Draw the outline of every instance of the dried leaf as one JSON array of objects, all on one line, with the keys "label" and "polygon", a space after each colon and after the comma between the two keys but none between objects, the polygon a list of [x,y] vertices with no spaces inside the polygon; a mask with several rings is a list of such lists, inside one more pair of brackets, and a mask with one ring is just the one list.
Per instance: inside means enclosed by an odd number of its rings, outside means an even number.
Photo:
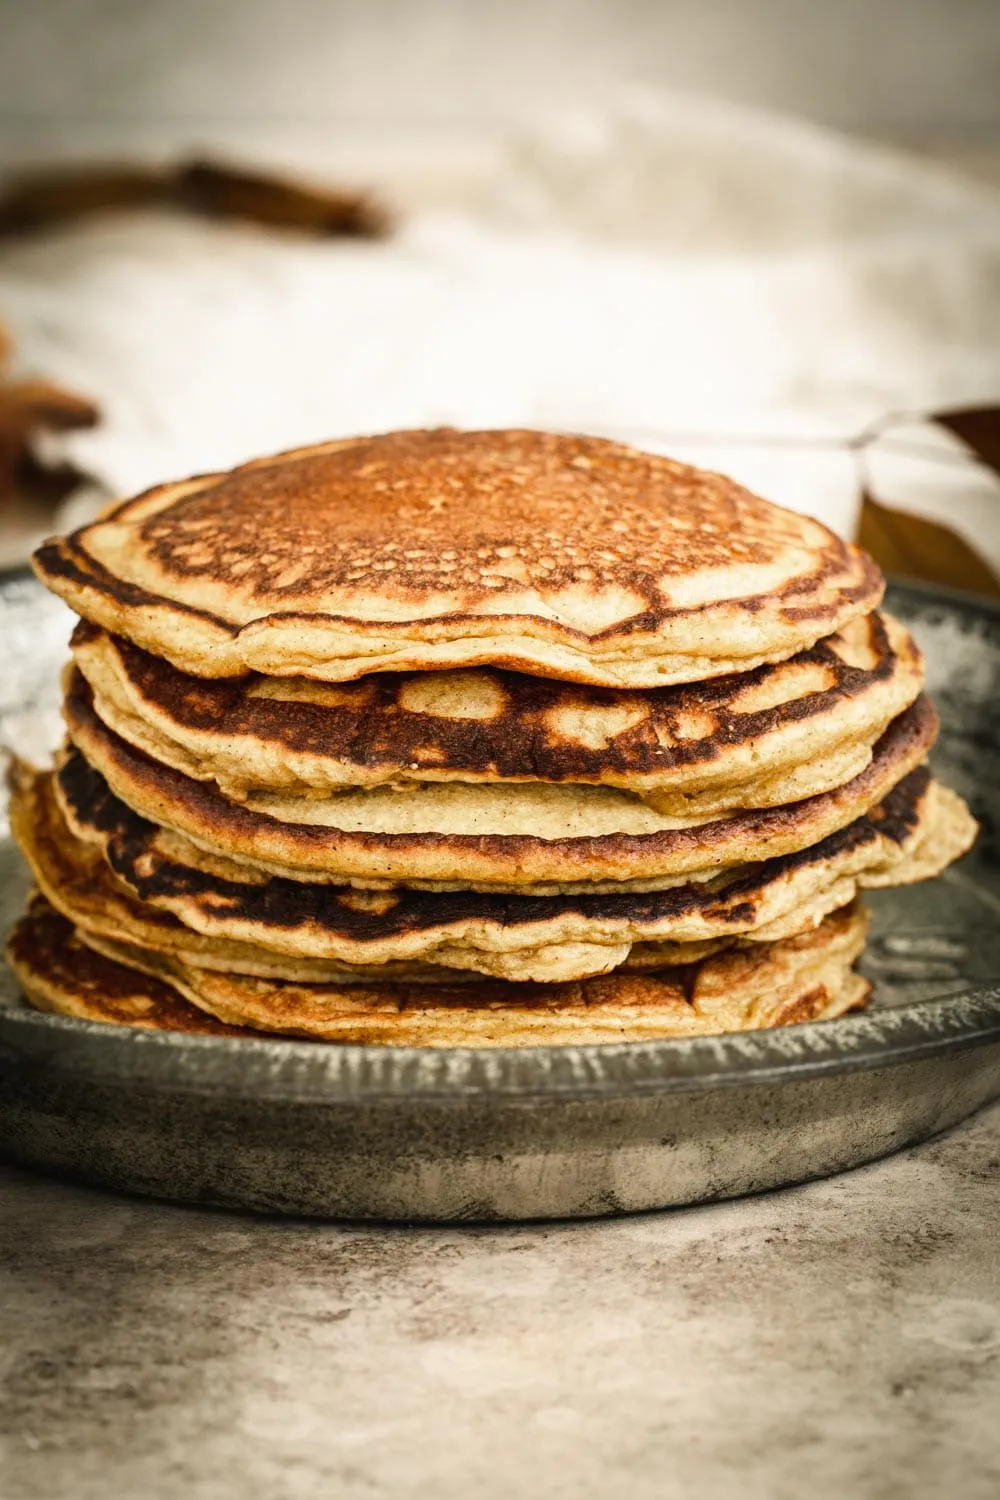
[{"label": "dried leaf", "polygon": [[322,234],[337,234],[371,237],[383,234],[389,225],[384,210],[366,195],[320,188],[272,176],[232,168],[205,161],[195,161],[179,169],[176,182],[179,201],[206,214],[244,219],[266,225]]},{"label": "dried leaf", "polygon": [[36,497],[53,505],[80,482],[76,471],[65,466],[49,469],[35,458],[30,449],[30,438],[36,433],[46,431],[65,431],[93,426],[99,419],[99,410],[91,401],[46,381],[27,380],[0,384],[0,506],[15,495]]},{"label": "dried leaf", "polygon": [[0,430],[10,431],[23,437],[35,429],[62,431],[93,426],[99,419],[99,410],[92,401],[45,380],[29,379],[0,385]]},{"label": "dried leaf", "polygon": [[161,170],[123,165],[96,165],[77,168],[47,168],[19,177],[0,196],[0,234],[26,233],[103,211],[145,207],[168,200],[172,191],[170,174]]},{"label": "dried leaf", "polygon": [[13,474],[13,488],[17,495],[22,497],[30,503],[51,513],[72,493],[88,482],[89,476],[71,464],[44,465],[29,451],[25,450],[20,455]]},{"label": "dried leaf", "polygon": [[0,193],[0,234],[27,233],[101,212],[170,205],[210,216],[242,219],[265,225],[324,235],[379,236],[388,228],[388,216],[380,205],[366,194],[313,186],[276,176],[235,169],[207,161],[195,161],[165,168],[109,164],[72,168],[50,168],[23,175]]},{"label": "dried leaf", "polygon": [[908,577],[1000,598],[1000,580],[987,563],[957,534],[944,524],[885,506],[865,492],[863,498],[859,539],[862,546],[873,556],[884,572]]},{"label": "dried leaf", "polygon": [[971,448],[979,459],[996,473],[1000,475],[1000,407],[985,407],[981,408],[962,408],[933,413],[933,419],[957,436]]}]

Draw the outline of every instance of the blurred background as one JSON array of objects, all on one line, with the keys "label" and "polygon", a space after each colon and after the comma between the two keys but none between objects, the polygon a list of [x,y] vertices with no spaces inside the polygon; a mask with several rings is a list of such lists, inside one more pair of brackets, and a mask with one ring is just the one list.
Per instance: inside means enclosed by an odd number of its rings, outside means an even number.
[{"label": "blurred background", "polygon": [[0,395],[0,566],[20,563],[38,536],[83,518],[99,503],[164,479],[339,434],[429,423],[554,426],[605,433],[730,471],[771,497],[864,536],[889,566],[990,592],[1000,571],[1000,438],[993,407],[1000,402],[1000,4],[980,0],[510,0],[494,6],[454,0],[0,0],[0,321],[7,349]]},{"label": "blurred background", "polygon": [[465,0],[149,0],[137,6],[125,0],[4,0],[0,84],[5,159],[82,153],[189,149],[193,142],[275,156],[313,149],[317,161],[335,170],[376,169],[403,191],[408,186],[396,131],[404,130],[415,158],[439,153],[453,163],[497,144],[511,127],[555,106],[585,106],[621,83],[639,82],[794,115],[837,130],[964,158],[994,174],[1000,131],[1000,22],[994,0],[700,0],[511,0],[492,6]]}]

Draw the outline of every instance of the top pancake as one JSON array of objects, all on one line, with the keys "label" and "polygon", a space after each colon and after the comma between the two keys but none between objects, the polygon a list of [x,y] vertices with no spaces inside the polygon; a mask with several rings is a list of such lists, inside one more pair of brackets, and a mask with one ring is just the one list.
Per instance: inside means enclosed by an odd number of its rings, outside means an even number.
[{"label": "top pancake", "polygon": [[217,677],[261,673],[348,682],[370,672],[492,664],[541,676],[613,687],[647,688],[703,679],[787,658],[878,605],[882,579],[872,560],[812,520],[770,505],[727,479],[604,440],[527,431],[467,432],[440,429],[340,441],[154,489],[35,554],[38,576],[81,615],[195,675]]}]

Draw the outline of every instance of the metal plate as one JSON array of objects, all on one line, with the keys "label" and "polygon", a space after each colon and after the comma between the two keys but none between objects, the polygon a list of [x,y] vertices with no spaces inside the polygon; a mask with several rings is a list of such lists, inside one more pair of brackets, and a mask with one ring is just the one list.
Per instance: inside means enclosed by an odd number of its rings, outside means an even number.
[{"label": "metal plate", "polygon": [[[928,655],[930,685],[944,720],[934,766],[971,803],[984,828],[973,853],[937,882],[872,897],[876,918],[865,967],[877,984],[877,1005],[865,1015],[749,1035],[632,1045],[499,1051],[388,1049],[161,1035],[37,1015],[21,1003],[8,973],[0,997],[0,1149],[20,1162],[111,1186],[185,1200],[339,1217],[419,1220],[525,1218],[606,1214],[692,1202],[775,1187],[865,1162],[952,1125],[1000,1093],[1000,612],[975,600],[899,584],[890,590],[889,606],[910,624]],[[23,574],[0,581],[5,662],[0,715],[4,743],[35,754],[53,738],[57,721],[57,676],[70,616]],[[21,906],[26,879],[10,845],[0,855],[0,918],[7,922]]]}]

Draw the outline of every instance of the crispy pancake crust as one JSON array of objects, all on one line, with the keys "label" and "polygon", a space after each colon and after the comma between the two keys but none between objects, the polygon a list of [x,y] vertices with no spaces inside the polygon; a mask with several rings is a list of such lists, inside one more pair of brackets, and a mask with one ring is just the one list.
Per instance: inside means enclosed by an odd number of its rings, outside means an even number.
[{"label": "crispy pancake crust", "polygon": [[81,621],[73,636],[74,659],[93,689],[95,710],[109,728],[156,759],[200,780],[214,780],[226,794],[241,801],[252,789],[288,790],[299,794],[353,787],[452,781],[578,783],[619,787],[645,796],[661,811],[680,814],[782,804],[832,788],[865,769],[874,739],[919,695],[923,680],[922,654],[901,624],[874,612],[786,662],[705,683],[643,692],[587,688],[488,669],[466,672],[374,675],[354,684],[332,685],[301,679],[241,678],[209,681],[186,674],[124,640]]},{"label": "crispy pancake crust", "polygon": [[616,974],[573,984],[541,985],[487,981],[463,986],[290,984],[206,971],[127,945],[78,935],[38,897],[8,943],[8,957],[30,1000],[42,1009],[121,1024],[194,1031],[219,1030],[240,1036],[234,1027],[339,1043],[422,1046],[508,1046],[613,1043],[756,1029],[836,1016],[864,1003],[870,987],[850,969],[864,943],[867,916],[857,907],[836,913],[811,933],[746,952],[724,953],[695,964],[650,975]]},{"label": "crispy pancake crust", "polygon": [[[118,932],[148,947],[178,945],[177,929],[187,927],[210,943],[354,965],[424,961],[494,973],[506,978],[584,977],[622,964],[681,962],[676,946],[791,935],[852,900],[858,888],[907,883],[936,874],[970,845],[976,826],[958,797],[933,782],[924,766],[909,774],[874,811],[807,850],[733,872],[723,881],[693,883],[650,895],[502,897],[484,893],[364,892],[258,876],[237,864],[203,860],[192,844],[141,819],[110,793],[98,774],[76,753],[55,777],[16,766],[11,816],[14,832],[44,893],[74,924]],[[121,904],[121,891],[140,904],[147,928],[141,933]],[[562,976],[554,975],[553,953],[562,956]],[[118,890],[109,898],[107,872]],[[193,953],[194,935],[184,940]]]},{"label": "crispy pancake crust", "polygon": [[347,682],[371,672],[493,664],[543,676],[607,686],[645,688],[698,680],[786,658],[877,606],[884,584],[872,560],[816,522],[762,501],[728,479],[603,440],[528,431],[460,432],[442,428],[339,441],[148,491],[73,534],[44,544],[34,559],[39,578],[81,615],[199,677],[237,676],[250,670]]},{"label": "crispy pancake crust", "polygon": [[[609,972],[628,958],[631,942],[543,941],[508,952],[503,943],[479,951],[461,942],[461,930],[449,933],[447,921],[434,921],[434,903],[448,904],[448,897],[426,896],[422,899],[429,910],[428,930],[394,935],[388,930],[379,931],[374,912],[368,941],[333,926],[318,933],[322,952],[296,953],[293,941],[275,948],[267,946],[268,928],[263,924],[254,932],[251,911],[238,926],[249,931],[248,937],[200,931],[185,924],[168,907],[145,901],[115,875],[99,844],[81,839],[66,825],[55,794],[52,776],[15,764],[11,816],[12,829],[40,890],[51,905],[77,929],[100,938],[122,941],[177,957],[184,963],[261,977],[305,982],[356,981],[462,982],[467,971],[508,979],[554,982]],[[658,943],[656,965],[690,963],[739,939],[725,933],[708,941]],[[342,903],[330,902],[331,914],[349,916],[350,892]],[[498,927],[497,898],[486,898],[481,905],[493,902],[493,926]],[[267,892],[254,890],[267,910]],[[816,925],[807,912],[800,926]],[[410,950],[416,953],[416,961],[405,961]],[[329,887],[311,887],[312,891],[329,892]]]},{"label": "crispy pancake crust", "polygon": [[872,762],[863,773],[836,790],[783,807],[737,813],[730,817],[646,834],[612,833],[596,837],[543,838],[524,834],[480,833],[383,833],[349,832],[319,823],[289,823],[225,798],[217,789],[159,764],[109,731],[93,711],[91,691],[77,670],[69,678],[64,708],[71,739],[119,797],[143,817],[183,834],[206,850],[293,879],[368,886],[437,885],[492,889],[580,886],[597,883],[676,883],[679,878],[708,879],[730,866],[795,852],[846,826],[884,798],[897,782],[924,759],[936,735],[937,717],[925,696],[899,716],[877,743]]},{"label": "crispy pancake crust", "polygon": [[925,878],[950,861],[971,838],[975,825],[955,795],[935,786],[924,768],[912,773],[875,811],[812,850],[759,865],[723,885],[683,887],[651,897],[516,898],[403,892],[368,897],[343,889],[270,880],[257,884],[203,871],[161,848],[160,832],[128,811],[79,758],[62,772],[65,798],[72,800],[74,829],[66,825],[52,776],[15,764],[11,805],[12,830],[44,895],[74,926],[170,953],[201,966],[303,981],[363,976],[443,979],[430,965],[544,982],[587,977],[626,964],[637,967],[690,962],[734,941],[767,941],[806,929],[852,899],[858,889]]},{"label": "crispy pancake crust", "polygon": [[8,939],[5,956],[29,1000],[38,1010],[80,1019],[145,1029],[225,1036],[260,1037],[253,1029],[227,1025],[207,1012],[189,1004],[174,987],[97,953],[78,938],[71,925],[37,893]]}]

